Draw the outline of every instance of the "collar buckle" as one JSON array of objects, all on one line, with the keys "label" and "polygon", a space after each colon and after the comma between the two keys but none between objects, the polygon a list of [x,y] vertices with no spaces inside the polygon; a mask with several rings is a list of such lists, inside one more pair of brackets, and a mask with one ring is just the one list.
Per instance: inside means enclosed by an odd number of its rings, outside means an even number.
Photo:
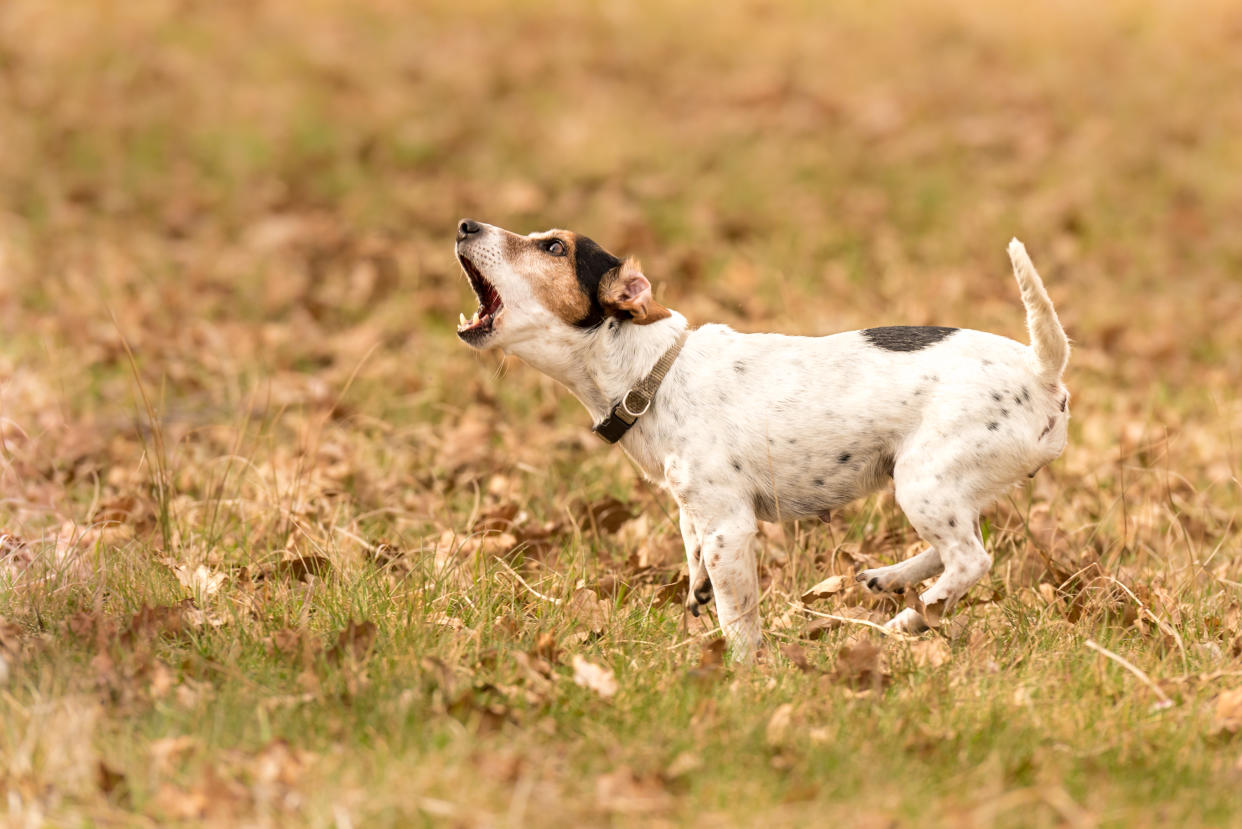
[{"label": "collar buckle", "polygon": [[649,375],[634,387],[630,388],[618,403],[614,404],[606,418],[593,427],[593,432],[607,443],[615,444],[625,435],[638,419],[649,411],[659,386],[678,355],[689,333],[683,330],[675,343],[661,356]]}]

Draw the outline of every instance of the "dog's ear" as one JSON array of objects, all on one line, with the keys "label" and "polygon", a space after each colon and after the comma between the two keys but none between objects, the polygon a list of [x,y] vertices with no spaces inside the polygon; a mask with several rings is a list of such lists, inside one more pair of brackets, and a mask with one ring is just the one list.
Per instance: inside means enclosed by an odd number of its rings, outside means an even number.
[{"label": "dog's ear", "polygon": [[609,272],[601,279],[599,290],[599,300],[606,313],[628,319],[640,325],[649,324],[671,316],[671,311],[653,300],[651,283],[642,272],[639,262],[632,257]]}]

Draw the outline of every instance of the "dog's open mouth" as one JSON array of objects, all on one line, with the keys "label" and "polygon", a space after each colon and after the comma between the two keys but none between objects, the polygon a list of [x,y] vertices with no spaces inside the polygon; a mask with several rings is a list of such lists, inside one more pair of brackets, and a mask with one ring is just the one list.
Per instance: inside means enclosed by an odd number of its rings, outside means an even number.
[{"label": "dog's open mouth", "polygon": [[467,320],[464,314],[459,314],[458,336],[466,342],[475,343],[479,342],[491,333],[498,315],[504,306],[495,287],[484,277],[467,257],[459,254],[458,258],[480,303],[472,318]]}]

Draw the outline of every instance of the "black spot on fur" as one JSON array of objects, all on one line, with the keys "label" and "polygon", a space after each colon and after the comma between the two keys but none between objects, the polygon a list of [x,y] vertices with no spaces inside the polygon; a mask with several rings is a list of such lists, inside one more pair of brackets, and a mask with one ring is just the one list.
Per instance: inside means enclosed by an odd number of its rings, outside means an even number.
[{"label": "black spot on fur", "polygon": [[845,452],[839,455],[838,459],[839,463],[844,464],[848,462],[852,458],[851,453]]},{"label": "black spot on fur", "polygon": [[1007,409],[1003,408],[999,411],[1002,417],[1007,417],[1009,413]]},{"label": "black spot on fur", "polygon": [[1019,396],[1014,396],[1013,400],[1014,400],[1015,405],[1021,406],[1023,403],[1022,398]]},{"label": "black spot on fur", "polygon": [[813,482],[816,487],[822,487],[824,484],[824,480],[821,478],[816,478]]},{"label": "black spot on fur", "polygon": [[740,374],[744,374],[747,368],[745,361],[740,360],[735,362],[733,367],[735,372]]},{"label": "black spot on fur", "polygon": [[1022,386],[1022,400],[1024,404],[1030,401],[1030,393],[1028,387]]},{"label": "black spot on fur", "polygon": [[987,427],[989,431],[997,431],[999,427],[999,423],[995,421],[988,423]]},{"label": "black spot on fur", "polygon": [[890,351],[905,352],[917,351],[939,342],[956,332],[957,328],[934,326],[892,326],[866,329],[860,333],[873,346]]},{"label": "black spot on fur", "polygon": [[622,264],[621,260],[606,251],[591,239],[583,236],[578,236],[575,248],[575,265],[577,280],[580,287],[590,302],[590,308],[586,316],[575,323],[576,327],[590,329],[598,326],[604,321],[604,311],[598,296],[600,282],[607,273]]},{"label": "black spot on fur", "polygon": [[949,527],[951,528],[956,526],[956,520],[954,517],[950,517],[947,522]]},{"label": "black spot on fur", "polygon": [[1002,393],[994,391],[991,394],[992,399],[996,402],[1000,402],[1002,399]]},{"label": "black spot on fur", "polygon": [[1068,396],[1064,396],[1060,404],[1060,409],[1062,412],[1066,411]]},{"label": "black spot on fur", "polygon": [[722,547],[725,546],[725,538],[723,534],[717,534],[716,539],[717,545]]},{"label": "black spot on fur", "polygon": [[735,471],[741,471],[742,468],[740,462],[736,459],[732,459],[732,466]]}]

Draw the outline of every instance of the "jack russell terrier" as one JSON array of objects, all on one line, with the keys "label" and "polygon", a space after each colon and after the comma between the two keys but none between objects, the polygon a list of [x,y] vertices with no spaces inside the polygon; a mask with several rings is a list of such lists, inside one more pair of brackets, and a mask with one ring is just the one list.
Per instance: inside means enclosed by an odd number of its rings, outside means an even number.
[{"label": "jack russell terrier", "polygon": [[690,330],[683,315],[659,305],[637,260],[617,258],[586,237],[561,229],[523,235],[467,219],[457,226],[456,254],[481,305],[470,321],[462,314],[457,336],[474,349],[501,348],[566,386],[590,411],[597,435],[622,447],[650,478],[669,490],[677,502],[691,579],[687,608],[694,614],[714,596],[718,617],[735,661],[748,661],[762,644],[755,545],[756,522],[822,516],[894,480],[896,500],[928,549],[900,563],[864,571],[856,577],[873,591],[900,593],[938,574],[939,578],[886,626],[912,633],[933,626],[991,567],[978,527],[978,514],[1004,491],[1058,457],[1067,441],[1068,393],[1061,380],[1070,353],[1068,340],[1037,272],[1019,240],[1007,247],[1026,311],[1031,346],[995,334],[944,327],[882,327],[818,337],[741,333],[715,323]]}]

